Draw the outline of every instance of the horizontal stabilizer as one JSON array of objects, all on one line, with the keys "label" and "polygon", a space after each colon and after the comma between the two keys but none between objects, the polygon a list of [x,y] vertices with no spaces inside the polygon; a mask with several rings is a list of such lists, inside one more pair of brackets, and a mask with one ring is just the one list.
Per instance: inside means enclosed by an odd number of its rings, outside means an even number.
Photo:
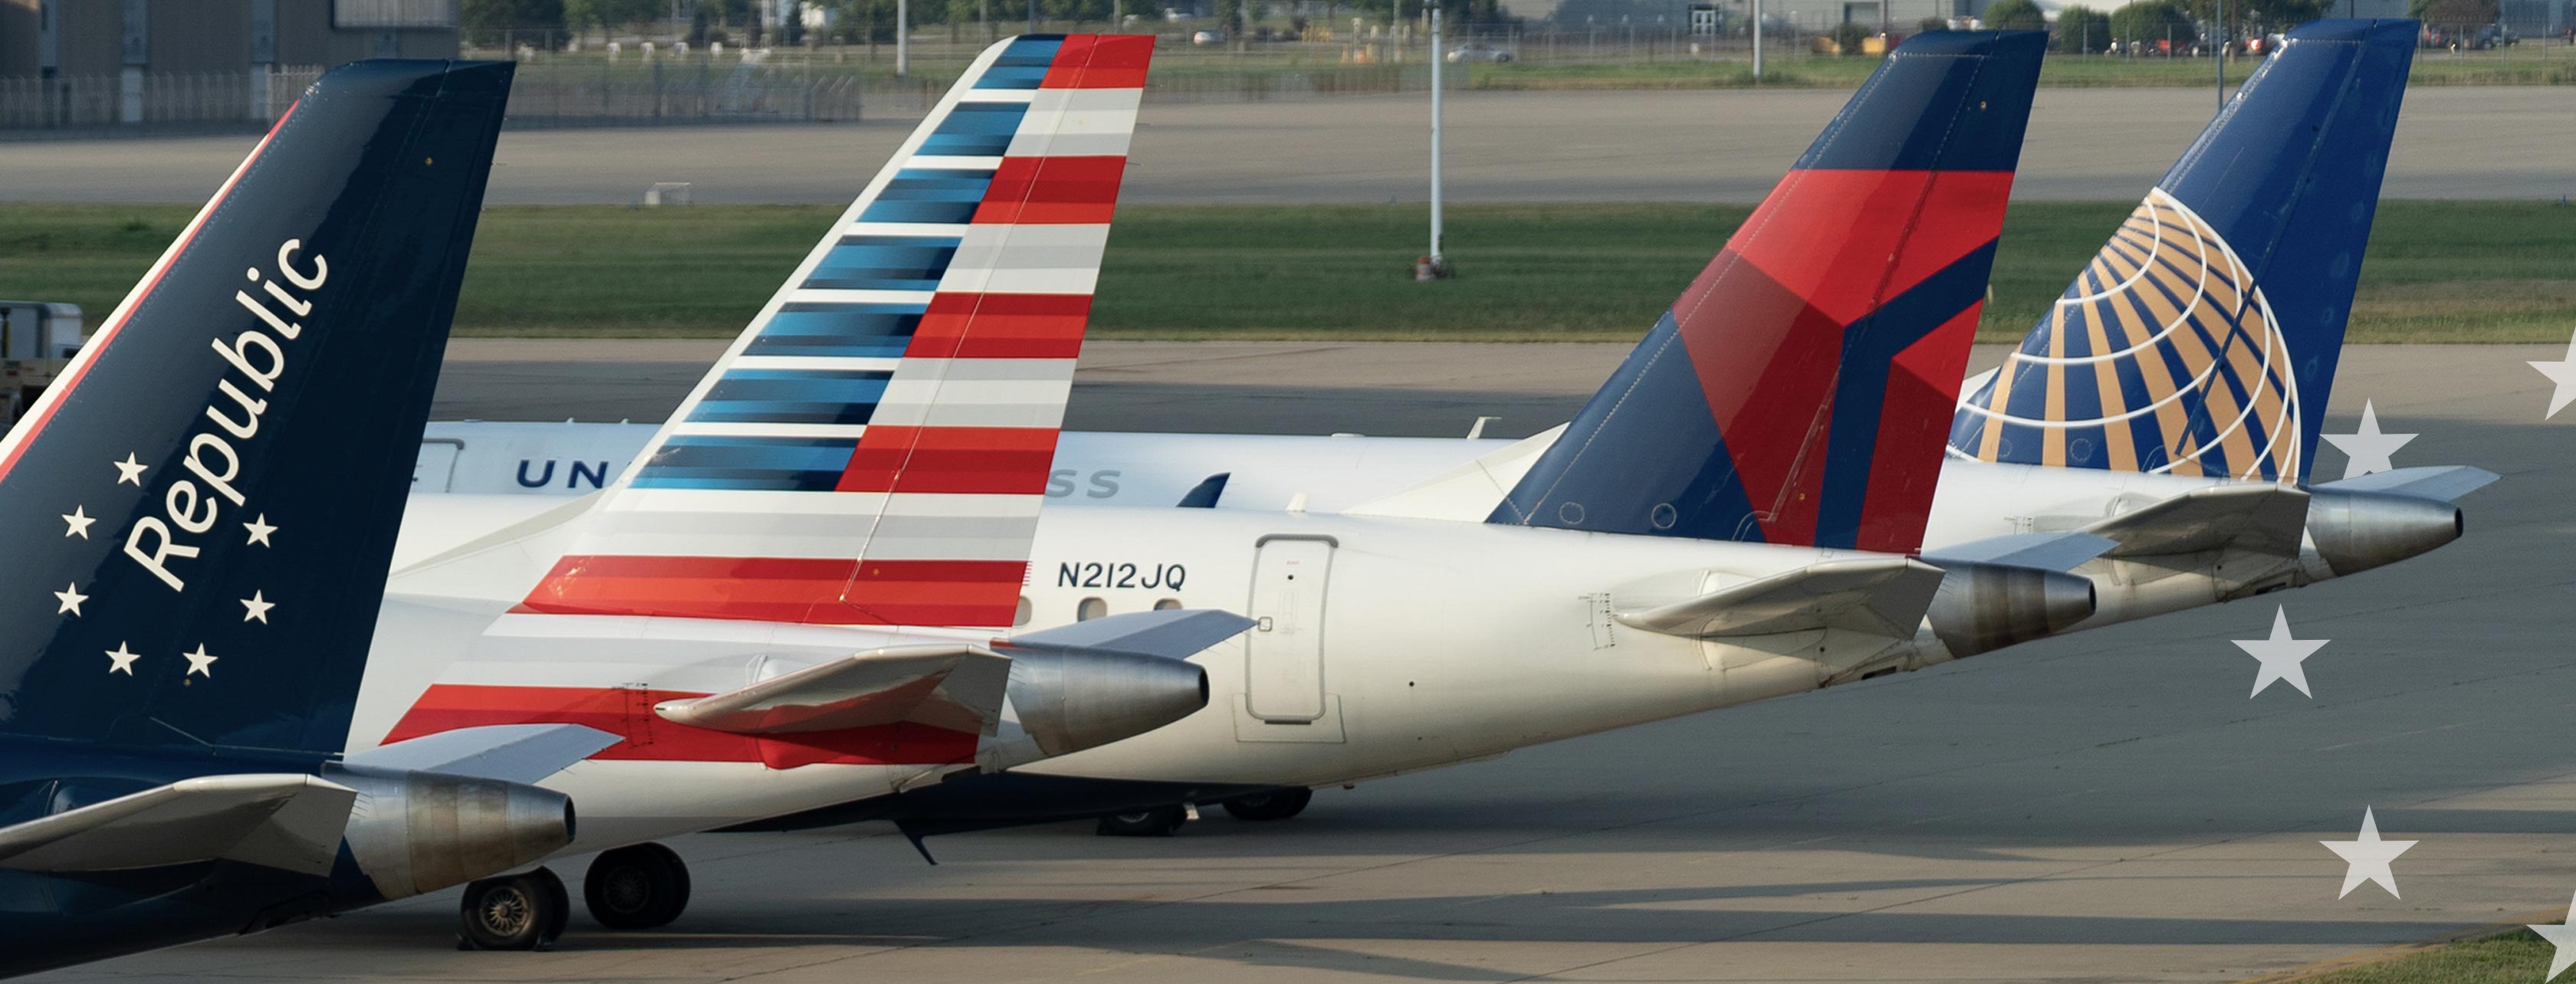
[{"label": "horizontal stabilizer", "polygon": [[1704,638],[1757,635],[1832,628],[1901,639],[1913,637],[1943,577],[1942,569],[1906,557],[1877,556],[1825,561],[1795,571],[1769,576],[1681,601],[1644,609],[1616,611],[1615,620],[1631,627],[1670,635]]},{"label": "horizontal stabilizer", "polygon": [[1988,538],[1926,551],[1921,555],[1924,560],[1937,565],[1965,562],[2060,571],[2068,571],[2118,547],[2115,540],[2079,531],[2015,534]]},{"label": "horizontal stabilizer", "polygon": [[1010,659],[982,647],[958,644],[932,644],[871,650],[781,675],[732,692],[657,704],[654,712],[675,723],[741,734],[788,734],[909,723],[989,736],[997,729],[1009,677]]},{"label": "horizontal stabilizer", "polygon": [[2081,531],[2113,540],[2119,544],[2104,555],[2116,558],[2180,554],[2232,547],[2292,558],[2299,553],[2306,517],[2308,493],[2289,485],[2245,482],[2205,487],[2091,524]]},{"label": "horizontal stabilizer", "polygon": [[1016,636],[1007,643],[1009,647],[1119,653],[1181,660],[1254,627],[1255,621],[1227,611],[1170,609],[1112,615]]},{"label": "horizontal stabilizer", "polygon": [[516,724],[469,727],[431,734],[369,749],[346,757],[346,764],[378,768],[432,772],[457,776],[534,784],[622,740],[620,736],[586,726],[570,724]]},{"label": "horizontal stabilizer", "polygon": [[2500,476],[2484,469],[2471,466],[2427,466],[2395,469],[2317,485],[2321,489],[2377,492],[2415,496],[2451,502],[2498,480]]},{"label": "horizontal stabilizer", "polygon": [[1343,510],[1346,514],[1403,518],[1482,522],[1568,428],[1562,424],[1477,458],[1408,487]]},{"label": "horizontal stabilizer", "polygon": [[221,859],[261,865],[309,875],[326,875],[333,865],[356,794],[355,790],[304,774],[236,774],[192,778],[0,829],[0,868],[48,872],[106,871],[174,865]]}]

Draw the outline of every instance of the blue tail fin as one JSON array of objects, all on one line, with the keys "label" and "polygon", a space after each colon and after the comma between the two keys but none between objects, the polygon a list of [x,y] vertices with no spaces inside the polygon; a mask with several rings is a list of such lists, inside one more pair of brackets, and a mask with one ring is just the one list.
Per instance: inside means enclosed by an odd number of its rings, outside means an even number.
[{"label": "blue tail fin", "polygon": [[2416,21],[2328,19],[2297,28],[2181,158],[1992,379],[1960,406],[1951,431],[1952,455],[1998,462],[2277,480],[2305,479],[2322,422],[2415,43]]},{"label": "blue tail fin", "polygon": [[1931,32],[1906,41],[1884,63],[1488,519],[1492,522],[1638,534],[1910,552],[1919,546],[2018,157],[2045,39],[2039,32]]},{"label": "blue tail fin", "polygon": [[0,735],[143,744],[239,746],[337,752],[344,740],[512,76],[509,63],[363,62],[328,72],[272,130],[0,446],[0,523],[9,524],[10,557],[0,577]]}]

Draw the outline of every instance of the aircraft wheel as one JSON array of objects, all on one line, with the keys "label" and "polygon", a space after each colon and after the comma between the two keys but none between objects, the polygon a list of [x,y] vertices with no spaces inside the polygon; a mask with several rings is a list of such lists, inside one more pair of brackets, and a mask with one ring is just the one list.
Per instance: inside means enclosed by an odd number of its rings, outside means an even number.
[{"label": "aircraft wheel", "polygon": [[1137,811],[1108,814],[1099,818],[1096,833],[1101,836],[1148,837],[1165,837],[1173,835],[1187,822],[1187,812],[1181,804]]},{"label": "aircraft wheel", "polygon": [[1311,802],[1312,790],[1305,788],[1288,788],[1225,800],[1222,804],[1225,810],[1235,818],[1248,821],[1263,821],[1282,820],[1298,815]]},{"label": "aircraft wheel", "polygon": [[651,842],[603,852],[591,863],[584,880],[586,907],[595,920],[611,929],[643,929],[663,926],[675,920],[686,907],[692,886],[685,864],[671,849]]},{"label": "aircraft wheel", "polygon": [[544,950],[559,938],[569,919],[569,895],[559,877],[543,867],[529,873],[474,881],[467,886],[460,900],[460,949],[497,950]]}]

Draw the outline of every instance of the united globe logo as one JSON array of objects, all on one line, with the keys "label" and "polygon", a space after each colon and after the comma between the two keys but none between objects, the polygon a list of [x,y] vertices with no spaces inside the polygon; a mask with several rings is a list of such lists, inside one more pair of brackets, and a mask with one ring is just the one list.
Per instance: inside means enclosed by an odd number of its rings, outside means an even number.
[{"label": "united globe logo", "polygon": [[2004,366],[1961,403],[1951,438],[1951,455],[1982,461],[2279,481],[2299,474],[2301,415],[2290,350],[2254,277],[2222,237],[2180,201],[2158,188],[2144,199]]}]

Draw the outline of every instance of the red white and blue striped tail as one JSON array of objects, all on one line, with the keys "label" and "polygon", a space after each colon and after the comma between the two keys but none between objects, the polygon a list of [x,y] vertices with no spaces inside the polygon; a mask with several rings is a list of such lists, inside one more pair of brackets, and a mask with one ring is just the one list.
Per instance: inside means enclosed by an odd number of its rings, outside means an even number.
[{"label": "red white and blue striped tail", "polygon": [[520,611],[880,625],[1006,627],[1013,619],[1154,42],[1152,36],[1030,36],[1006,39],[982,53],[586,517],[579,537],[523,602]]}]

